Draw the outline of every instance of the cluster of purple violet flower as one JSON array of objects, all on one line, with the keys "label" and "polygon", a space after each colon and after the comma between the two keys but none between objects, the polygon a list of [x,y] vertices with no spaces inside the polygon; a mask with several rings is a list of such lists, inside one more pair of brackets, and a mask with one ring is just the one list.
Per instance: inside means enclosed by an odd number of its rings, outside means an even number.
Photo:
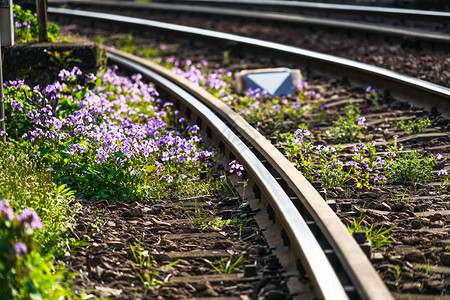
[{"label": "cluster of purple violet flower", "polygon": [[[0,201],[0,225],[1,234],[0,238],[2,241],[8,237],[15,239],[11,241],[8,241],[14,245],[15,254],[20,255],[28,252],[28,248],[26,244],[22,241],[14,240],[17,238],[23,238],[24,241],[28,240],[27,235],[28,237],[27,230],[21,230],[21,227],[28,226],[32,229],[43,229],[43,225],[39,217],[35,211],[31,209],[26,209],[16,216],[14,215],[14,211],[9,201],[4,199]],[[16,222],[20,226],[13,226],[11,222]],[[14,229],[18,229],[17,232],[12,232],[16,230]],[[4,223],[9,221],[11,223]]]},{"label": "cluster of purple violet flower", "polygon": [[[158,186],[162,183],[170,183],[183,184],[193,177],[212,156],[212,152],[200,150],[198,144],[202,139],[197,135],[198,127],[187,128],[184,135],[170,128],[175,125],[175,116],[179,113],[172,110],[173,103],[163,103],[154,87],[142,81],[142,75],[136,74],[130,78],[117,75],[117,67],[102,70],[96,75],[91,74],[84,76],[85,85],[77,84],[84,77],[78,68],[60,71],[60,80],[42,89],[38,87],[30,88],[22,81],[15,81],[5,84],[6,106],[10,109],[11,121],[25,120],[29,123],[21,136],[21,140],[27,140],[39,147],[42,161],[58,172],[63,182],[86,191],[95,187],[92,182],[102,187],[102,197],[109,197],[104,191],[113,189],[114,193],[127,197],[136,193],[142,196],[149,196],[143,186]],[[15,126],[14,122],[9,127]]]},{"label": "cluster of purple violet flower", "polygon": [[[352,178],[357,184],[359,188],[365,187],[370,188],[372,184],[382,184],[406,181],[419,182],[425,182],[433,177],[433,168],[439,160],[443,159],[442,154],[428,154],[423,156],[414,151],[403,153],[398,150],[389,146],[387,152],[381,154],[377,154],[374,140],[368,142],[355,145],[352,149],[352,153],[351,160],[344,162],[339,160],[341,148],[335,149],[332,151],[324,145],[318,145],[316,149],[329,170],[334,170],[333,175],[338,176],[343,175],[347,178]],[[446,170],[444,169],[436,172],[436,176],[442,179],[445,186],[448,181]]]},{"label": "cluster of purple violet flower", "polygon": [[236,172],[236,175],[240,177],[241,176],[243,175],[244,167],[238,161],[234,160],[229,163],[230,168],[229,171],[230,175],[231,174],[235,172]]},{"label": "cluster of purple violet flower", "polygon": [[299,120],[309,113],[311,109],[310,105],[304,103],[304,101],[312,101],[321,98],[321,95],[312,90],[307,90],[308,84],[305,80],[298,87],[298,96],[293,102],[286,99],[279,100],[270,98],[267,91],[259,89],[248,89],[244,97],[239,97],[232,93],[229,83],[232,77],[232,72],[224,72],[221,68],[214,72],[209,72],[204,68],[209,64],[203,60],[199,63],[195,65],[189,59],[182,61],[178,60],[175,56],[171,56],[166,61],[166,67],[171,69],[172,71],[194,83],[203,87],[212,94],[234,108],[249,122],[256,122],[262,120],[264,117],[277,118],[282,122],[283,113],[287,113],[294,120]]},{"label": "cluster of purple violet flower", "polygon": [[168,60],[174,65],[172,71],[194,83],[199,85],[205,88],[216,96],[221,98],[230,95],[229,90],[227,85],[227,81],[231,80],[232,74],[231,72],[224,72],[223,69],[219,69],[215,72],[205,73],[203,69],[208,65],[207,61],[203,60],[198,64],[194,65],[191,60],[187,59],[182,65],[175,57],[170,57]]}]

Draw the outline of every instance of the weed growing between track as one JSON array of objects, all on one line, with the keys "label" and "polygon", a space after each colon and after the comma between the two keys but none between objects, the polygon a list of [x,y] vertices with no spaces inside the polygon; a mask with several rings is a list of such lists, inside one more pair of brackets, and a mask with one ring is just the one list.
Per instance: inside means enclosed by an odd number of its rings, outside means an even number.
[{"label": "weed growing between track", "polygon": [[[382,148],[387,152],[382,155],[376,154],[376,142],[371,135],[367,134],[368,124],[365,116],[361,114],[360,108],[350,101],[339,111],[330,112],[319,93],[312,89],[308,89],[308,83],[304,80],[298,87],[295,95],[270,97],[264,90],[248,90],[245,96],[234,94],[232,86],[232,74],[221,69],[214,71],[208,70],[206,60],[194,63],[189,59],[180,60],[172,56],[158,59],[161,64],[202,87],[235,109],[242,117],[265,133],[274,136],[287,153],[289,158],[310,181],[320,181],[324,187],[351,186],[355,190],[363,189],[369,190],[374,186],[382,187],[387,184],[402,183],[414,184],[440,180],[443,188],[448,188],[448,180],[445,170],[434,170],[442,156],[438,153],[419,153],[415,151],[404,153],[402,146],[397,144],[396,138],[390,140],[389,145]],[[395,122],[398,129],[410,134],[423,132],[432,123],[426,118],[415,121],[410,121],[406,124],[402,121]],[[316,126],[327,122],[332,122],[331,128],[316,138],[328,143],[337,144],[334,148],[315,142],[311,132]],[[379,108],[379,96],[373,88],[367,87],[366,94],[368,110],[375,111]],[[340,144],[348,144],[355,143],[352,149],[352,156],[343,157]],[[313,164],[321,166],[320,170],[313,171]]]}]

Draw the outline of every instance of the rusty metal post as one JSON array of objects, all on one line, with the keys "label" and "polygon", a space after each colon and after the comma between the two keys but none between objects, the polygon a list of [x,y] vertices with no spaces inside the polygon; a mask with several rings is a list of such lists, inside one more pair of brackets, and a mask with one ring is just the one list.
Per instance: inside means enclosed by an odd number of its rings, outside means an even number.
[{"label": "rusty metal post", "polygon": [[39,38],[39,42],[48,42],[47,27],[47,7],[46,0],[37,0],[37,10],[38,26]]}]

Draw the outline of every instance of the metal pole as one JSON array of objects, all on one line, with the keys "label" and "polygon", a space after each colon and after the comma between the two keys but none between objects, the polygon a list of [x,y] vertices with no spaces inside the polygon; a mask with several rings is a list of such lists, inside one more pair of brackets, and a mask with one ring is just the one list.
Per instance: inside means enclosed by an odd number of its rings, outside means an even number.
[{"label": "metal pole", "polygon": [[48,42],[47,27],[47,13],[46,0],[37,0],[37,11],[39,39],[39,42]]},{"label": "metal pole", "polygon": [[6,137],[5,118],[4,104],[3,91],[3,81],[2,62],[3,58],[2,55],[1,46],[1,42],[0,45],[0,130],[3,131],[3,136],[1,137],[1,141],[6,144]]},{"label": "metal pole", "polygon": [[5,127],[6,119],[4,108],[3,81],[3,72],[2,68],[3,62],[3,58],[1,46],[5,46],[14,45],[14,32],[13,17],[12,0],[0,0],[0,129],[3,133],[0,139],[0,142],[6,143],[6,131]]}]

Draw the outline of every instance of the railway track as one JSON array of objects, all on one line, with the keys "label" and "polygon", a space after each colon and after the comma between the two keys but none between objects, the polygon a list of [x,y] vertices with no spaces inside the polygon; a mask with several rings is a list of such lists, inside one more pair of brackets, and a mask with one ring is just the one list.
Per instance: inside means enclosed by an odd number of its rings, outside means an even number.
[{"label": "railway track", "polygon": [[[203,133],[230,159],[236,159],[246,166],[249,186],[253,186],[254,194],[246,197],[253,210],[260,211],[255,217],[268,239],[269,244],[285,268],[291,295],[301,297],[312,295],[327,299],[387,299],[391,297],[359,246],[319,194],[281,153],[264,137],[222,102],[186,80],[182,80],[169,71],[148,61],[108,49],[108,59],[115,63],[148,77],[173,98],[176,108],[190,116],[190,121],[201,125]],[[300,282],[299,278],[306,276],[311,281],[307,284]],[[313,290],[309,291],[309,284],[313,285]],[[233,127],[228,127],[227,122]]]},{"label": "railway track", "polygon": [[[270,54],[273,59],[278,59],[282,62],[289,61],[298,63],[302,69],[311,70],[311,75],[318,74],[325,74],[333,76],[345,74],[346,80],[356,83],[370,85],[377,89],[385,91],[403,100],[416,101],[422,101],[419,99],[427,99],[421,104],[433,105],[445,111],[450,110],[450,89],[405,75],[362,63],[294,47],[266,41],[185,26],[171,24],[148,20],[102,13],[54,8],[49,8],[48,14],[61,17],[60,21],[67,22],[67,18],[76,18],[84,20],[96,20],[130,27],[151,29],[153,33],[169,34],[187,38],[205,39],[219,43],[225,46],[232,44],[241,46],[243,51],[258,53],[263,49],[265,56]],[[365,82],[361,82],[363,77]]]},{"label": "railway track", "polygon": [[413,9],[403,9],[386,7],[340,4],[317,2],[291,1],[257,1],[235,0],[220,1],[210,0],[168,0],[159,2],[166,3],[198,5],[227,8],[264,11],[292,13],[300,15],[347,20],[360,21],[370,23],[382,23],[400,27],[425,28],[432,30],[444,32],[448,32],[448,22],[450,16],[448,12],[428,11]]},{"label": "railway track", "polygon": [[[298,50],[292,47],[288,47],[281,45],[276,45],[246,38],[242,39],[238,39],[235,43],[242,43],[245,50],[252,49],[256,49],[258,44],[262,44],[265,48],[266,53],[268,50],[270,45],[277,47],[278,49],[274,51],[279,53],[280,49],[285,51],[283,54],[284,59],[287,60],[288,56],[290,58],[296,55],[302,55],[302,59],[296,58],[295,63],[303,61],[313,69],[314,65],[316,67],[320,66],[322,69],[330,67],[325,64],[321,65],[317,62],[321,60],[330,62],[331,60],[336,58],[319,55],[319,59],[310,57],[305,54],[311,54],[313,53],[301,52],[294,52]],[[140,27],[141,26],[150,25],[152,29],[161,28],[158,30],[163,30],[163,32],[177,32],[179,35],[182,32],[188,32],[188,36],[197,35],[201,32],[206,33],[216,41],[221,41],[221,37],[226,45],[231,39],[232,35],[219,36],[219,34],[206,31],[195,31],[191,28],[170,25],[170,30],[166,29],[168,28],[162,29],[162,23],[150,22],[147,20],[137,20]],[[364,209],[363,202],[365,202],[360,200],[362,199],[356,200],[360,209],[356,213],[353,208],[351,208],[355,205],[351,201],[351,199],[339,199],[339,197],[342,193],[338,189],[338,191],[332,189],[329,194],[329,198],[336,201],[344,219],[346,218],[348,219],[354,216],[359,213],[363,213]],[[314,217],[315,213],[311,213],[309,209],[311,207],[315,207],[318,205],[323,205],[326,203],[320,198],[320,204],[314,202],[314,204],[304,204],[309,202],[309,196],[315,194],[317,197],[317,193],[312,187],[308,187],[311,189],[307,193],[302,196],[296,195],[290,197],[297,197],[305,207],[306,209],[313,219],[314,223],[311,223],[312,227],[321,227],[324,221],[319,221]],[[390,210],[385,210],[387,209],[385,205],[380,204],[379,206],[375,205],[375,206],[369,208],[366,212],[367,216],[373,219],[386,217],[384,212],[388,211],[393,212],[399,212],[397,208],[389,207]],[[436,91],[430,91],[424,96],[418,96],[417,93],[418,90],[415,90],[415,95],[408,96],[405,92],[401,91],[401,89],[397,90],[397,88],[390,85],[392,94],[400,95],[402,94],[404,99],[407,98],[414,98],[421,103],[421,107],[425,105],[423,101],[425,99],[431,99],[432,95],[436,95]],[[406,137],[402,139],[399,139],[399,143],[404,143],[407,147],[410,140],[420,140],[435,139],[441,139],[445,138],[447,134],[441,133],[440,135],[438,134],[422,135],[414,136],[411,138]],[[445,210],[442,210],[442,208],[437,208],[437,210],[431,210],[423,215],[424,218],[428,218],[429,215],[432,220],[437,218],[444,224],[442,228],[444,232],[447,225],[445,217]],[[419,115],[423,115],[427,113],[424,111],[418,111],[416,112],[412,111],[410,116],[405,116],[407,117],[401,115],[402,106],[400,105],[397,111],[393,112],[388,112],[387,115],[391,115],[394,118],[400,118],[413,119],[418,117],[413,113],[417,113]],[[439,111],[445,111],[440,109],[446,106],[445,102],[448,103],[448,89],[441,87],[440,86],[438,90],[442,91],[440,98],[436,103],[440,102],[441,104]],[[365,78],[366,74],[362,75],[361,73],[354,74],[352,75],[346,72],[349,78],[355,78],[359,77],[360,80],[364,76],[364,80],[368,80],[364,84],[371,84],[376,81],[373,79],[382,75],[373,75],[376,77],[366,77]],[[281,165],[278,158],[274,160],[277,164],[271,168],[275,168],[276,173],[282,177],[282,173],[289,169],[288,165]],[[379,126],[385,126],[383,125],[377,125],[383,123],[379,118],[380,115],[383,115],[383,113],[378,112],[370,116],[370,120],[373,124],[374,127]],[[394,74],[395,79],[391,77],[384,77],[385,82],[378,82],[378,87],[383,88],[385,83],[386,85],[392,84],[391,80],[398,80],[397,75],[399,74]],[[349,286],[343,288],[349,293],[348,295],[352,297],[356,294],[360,296],[365,293],[357,292],[355,293],[358,289],[354,287],[347,287]],[[338,98],[338,99],[335,98],[327,104],[331,107],[333,106],[338,107],[347,100]],[[423,90],[427,90],[427,88],[424,89],[423,81],[414,79],[409,83],[411,87],[414,83],[418,83],[422,86],[418,89],[423,93]],[[120,17],[115,17],[122,25],[131,22],[132,18]],[[400,263],[401,257],[393,255],[396,257],[388,260],[391,262]],[[64,12],[64,16],[66,17],[70,14],[66,11],[54,10],[52,8],[51,13],[54,14],[57,12]],[[417,197],[413,202],[419,203],[426,199],[422,197]],[[72,15],[89,19],[85,14],[81,14],[73,13]],[[422,213],[418,207],[417,211],[410,211],[417,217],[417,213],[421,214]],[[287,184],[292,190],[296,191],[296,188],[294,188],[289,184],[296,182],[290,182],[287,179]],[[388,266],[385,265],[381,267],[393,271],[390,265]],[[193,89],[191,93],[202,93],[204,92],[199,92],[197,87],[195,87],[195,92]],[[97,15],[100,16],[105,20],[107,19],[107,15],[102,14]],[[367,68],[369,66],[364,65],[359,65],[360,69]],[[440,195],[445,203],[446,194],[442,194],[444,195]],[[409,217],[414,218],[411,216],[407,213],[401,208],[400,211],[405,213]],[[446,274],[445,267],[443,273],[444,280],[446,278]],[[433,147],[431,145],[426,151],[432,151]],[[426,150],[428,146],[422,144],[422,146],[416,146],[419,147],[424,147]],[[342,270],[348,268],[343,263]],[[433,87],[437,87],[434,85],[429,85],[429,87],[433,90]],[[325,253],[330,253],[327,249],[329,248],[325,247]],[[411,269],[412,267],[407,264],[403,265]],[[339,258],[340,254],[333,255],[328,256],[335,256]],[[390,72],[384,72],[384,75],[389,75]],[[367,294],[370,296],[375,295],[371,292]],[[397,295],[395,296],[401,299],[402,295]],[[315,63],[308,62],[308,59],[310,59]],[[376,69],[370,69],[375,73]],[[356,102],[362,102],[356,98]],[[254,139],[250,135],[249,140]],[[346,145],[347,148],[354,145]],[[280,159],[282,159],[282,154],[277,154],[280,155]],[[438,235],[445,239],[445,233],[444,236]],[[354,243],[354,241],[350,242],[351,238],[348,243]],[[400,85],[400,80],[396,83]],[[239,134],[244,135],[241,131]],[[209,132],[205,132],[207,136]],[[238,157],[234,153],[234,157]],[[436,217],[439,213],[440,217]],[[356,70],[351,71],[356,73]],[[421,97],[423,102],[420,102]],[[269,211],[272,211],[272,209],[269,208]],[[350,278],[352,276],[346,275]],[[337,62],[333,62],[334,65]],[[403,110],[406,106],[403,106]],[[258,129],[264,129],[263,127]],[[412,147],[416,147],[414,144]],[[350,156],[350,153],[346,154]],[[384,194],[387,191],[383,191]],[[401,200],[396,202],[402,202]],[[326,209],[329,210],[328,206]],[[400,92],[397,94],[398,90]],[[275,221],[277,218],[275,216]],[[286,54],[289,53],[289,56]],[[383,116],[386,118],[386,115]],[[269,161],[271,160],[265,159]],[[445,104],[442,106],[443,103]],[[327,234],[323,235],[326,236]],[[335,249],[332,250],[336,251]],[[405,209],[408,210],[408,208]],[[444,217],[441,216],[444,215]],[[313,224],[316,223],[316,225]],[[445,248],[445,242],[444,245]],[[403,207],[407,206],[402,206]]]},{"label": "railway track", "polygon": [[[146,4],[131,2],[101,1],[89,1],[85,0],[67,1],[52,0],[49,4],[56,5],[69,5],[81,9],[95,10],[100,9],[119,14],[128,14],[132,12],[140,11],[143,15],[166,14],[164,13],[189,14],[195,16],[231,17],[235,20],[255,20],[267,22],[272,22],[274,26],[281,24],[291,24],[294,26],[300,26],[309,27],[321,30],[327,30],[349,32],[354,32],[365,35],[374,35],[382,38],[391,37],[398,39],[406,38],[414,40],[424,44],[431,45],[432,48],[449,49],[450,41],[449,32],[445,26],[450,19],[450,13],[415,12],[408,14],[404,11],[399,12],[386,9],[384,10],[375,10],[378,14],[387,15],[398,20],[402,18],[414,16],[425,20],[430,20],[430,17],[434,17],[434,21],[445,27],[440,30],[420,30],[398,26],[389,26],[358,21],[359,22],[339,20],[334,16],[327,18],[321,18],[301,16],[292,12],[269,12],[264,9],[258,9],[267,7],[269,3],[256,3],[251,5],[252,9],[248,7],[241,7],[241,9],[220,7],[220,3],[210,3],[210,6],[201,6],[194,2],[187,2],[187,4],[168,4],[154,3]],[[374,11],[366,9],[351,10],[352,14],[362,16]],[[345,11],[342,8],[339,12]],[[287,11],[293,6],[289,6]],[[346,10],[350,10],[347,6]]]},{"label": "railway track", "polygon": [[[423,35],[427,41],[415,39],[414,29],[408,28],[395,27],[382,28],[366,23],[359,24],[348,22],[343,26],[338,19],[315,19],[312,25],[308,25],[308,18],[292,15],[275,17],[271,12],[237,11],[231,12],[213,11],[217,8],[206,7],[194,8],[190,6],[184,8],[188,11],[172,7],[175,4],[152,4],[148,6],[131,2],[121,3],[116,3],[108,1],[90,2],[67,2],[74,6],[89,10],[94,9],[119,14],[151,19],[166,22],[204,28],[272,41],[348,58],[393,70],[448,87],[448,44],[437,43],[434,47],[430,44],[432,37],[435,33],[441,34],[444,40],[448,40],[448,33],[436,31]],[[239,14],[248,14],[254,17],[237,18]],[[420,49],[429,49],[429,45],[433,47],[433,51],[425,51]],[[370,37],[370,32],[376,32],[376,36]],[[299,24],[293,25],[296,19],[300,20]],[[52,3],[63,5],[64,1]],[[425,33],[419,31],[419,36]],[[264,15],[262,20],[257,18]],[[280,21],[270,21],[271,19]]]}]

